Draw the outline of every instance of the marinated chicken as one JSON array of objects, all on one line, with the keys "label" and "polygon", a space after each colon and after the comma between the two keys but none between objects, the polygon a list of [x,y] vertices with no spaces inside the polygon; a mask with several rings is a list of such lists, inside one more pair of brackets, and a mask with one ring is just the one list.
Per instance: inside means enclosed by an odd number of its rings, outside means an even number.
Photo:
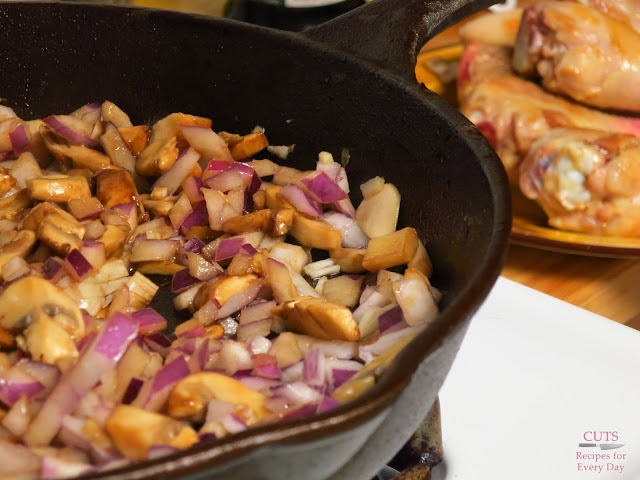
[{"label": "marinated chicken", "polygon": [[540,77],[546,89],[569,97],[583,104],[605,109],[640,111],[640,34],[628,25],[594,9],[577,3],[558,1],[531,5],[524,11],[515,45],[512,64],[517,73],[531,77]]},{"label": "marinated chicken", "polygon": [[523,193],[540,204],[548,216],[549,224],[557,228],[594,234],[620,236],[640,236],[640,138],[632,135],[609,133],[595,130],[573,129],[553,129],[533,144],[521,167],[520,186]]},{"label": "marinated chicken", "polygon": [[519,77],[510,68],[511,48],[474,43],[467,46],[461,60],[458,81],[458,99],[461,112],[479,128],[494,147],[502,160],[512,183],[518,184],[519,165],[533,143],[553,128],[564,127],[593,129],[626,134],[640,134],[640,119],[607,114],[564,99],[549,93],[533,82]]}]

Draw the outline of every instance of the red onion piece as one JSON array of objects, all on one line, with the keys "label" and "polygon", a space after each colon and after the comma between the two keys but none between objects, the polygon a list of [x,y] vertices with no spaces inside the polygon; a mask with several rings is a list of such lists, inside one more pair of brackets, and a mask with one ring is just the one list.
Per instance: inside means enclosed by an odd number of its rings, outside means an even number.
[{"label": "red onion piece", "polygon": [[348,194],[344,191],[324,172],[320,172],[311,178],[303,178],[299,181],[307,188],[311,197],[322,203],[328,203],[335,202],[347,198]]},{"label": "red onion piece", "polygon": [[135,240],[132,246],[131,255],[128,259],[133,262],[166,260],[170,260],[174,257],[181,245],[179,240],[169,239],[147,239],[146,236],[139,235]]},{"label": "red onion piece", "polygon": [[272,301],[262,302],[251,305],[249,305],[242,309],[239,320],[239,325],[241,326],[265,319],[270,319],[272,316],[272,311],[276,304],[275,300]]},{"label": "red onion piece", "polygon": [[186,219],[193,211],[190,202],[186,196],[180,196],[168,213],[168,217],[170,221],[173,228],[177,230],[183,224]]},{"label": "red onion piece", "polygon": [[122,398],[122,403],[127,405],[132,403],[138,395],[144,383],[142,379],[136,377],[132,377],[130,381],[124,394]]},{"label": "red onion piece", "polygon": [[78,249],[72,249],[65,258],[65,267],[71,276],[78,282],[82,281],[85,278],[93,271],[93,267],[91,264]]},{"label": "red onion piece", "polygon": [[402,309],[398,306],[396,306],[381,314],[378,318],[378,323],[379,329],[381,336],[386,331],[397,324],[403,320]]},{"label": "red onion piece", "polygon": [[194,237],[184,243],[183,247],[184,251],[190,253],[200,253],[205,244],[204,243],[200,238]]},{"label": "red onion piece", "polygon": [[259,377],[271,379],[278,379],[281,377],[282,373],[277,363],[277,359],[271,355],[265,354],[254,355],[254,367],[252,374]]},{"label": "red onion piece", "polygon": [[171,289],[172,293],[179,293],[183,292],[187,290],[191,287],[197,284],[202,282],[202,281],[190,275],[188,267],[175,273],[172,278],[172,284]]},{"label": "red onion piece", "polygon": [[205,181],[205,185],[209,188],[223,192],[227,192],[234,189],[240,189],[246,186],[244,178],[235,168],[232,168],[221,172]]},{"label": "red onion piece", "polygon": [[89,124],[94,124],[101,119],[101,105],[97,103],[90,103],[80,107],[69,115],[77,117]]},{"label": "red onion piece", "polygon": [[43,385],[47,391],[52,389],[60,378],[60,371],[56,366],[42,362],[26,358],[18,361],[14,367],[14,368],[22,371]]},{"label": "red onion piece", "polygon": [[215,256],[215,261],[220,261],[225,260],[231,258],[237,254],[240,249],[245,243],[244,237],[231,237],[221,241],[218,245]]},{"label": "red onion piece", "polygon": [[231,433],[231,434],[240,432],[246,430],[247,426],[245,422],[235,414],[231,413],[223,417],[220,421],[227,432]]},{"label": "red onion piece", "polygon": [[146,346],[151,350],[158,353],[164,357],[168,355],[172,342],[167,336],[161,333],[155,333],[144,336],[144,342]]},{"label": "red onion piece", "polygon": [[153,187],[167,187],[169,195],[173,195],[189,175],[200,158],[200,154],[192,148],[189,148],[180,153],[180,154],[172,167],[158,178],[158,180],[154,183]]},{"label": "red onion piece", "polygon": [[20,474],[26,478],[36,477],[41,470],[42,461],[40,457],[31,451],[31,449],[23,445],[17,443],[13,443],[3,439],[0,442],[0,474],[5,478],[20,478]]},{"label": "red onion piece", "polygon": [[335,202],[332,204],[336,211],[345,215],[350,218],[355,218],[356,214],[355,208],[351,202],[352,201],[348,198]]},{"label": "red onion piece", "polygon": [[273,395],[285,398],[289,403],[291,405],[297,406],[307,404],[315,404],[322,398],[322,394],[305,383],[301,382],[293,382],[282,385],[274,390]]},{"label": "red onion piece", "polygon": [[9,135],[11,142],[13,150],[14,156],[19,157],[25,151],[29,150],[30,146],[30,140],[26,130],[23,124],[18,124],[11,132]]},{"label": "red onion piece", "polygon": [[42,272],[47,280],[51,280],[54,284],[64,273],[64,269],[62,267],[62,261],[55,257],[48,257],[42,265]]},{"label": "red onion piece", "polygon": [[45,480],[49,480],[75,477],[95,471],[95,466],[85,463],[68,461],[52,455],[44,455],[42,459],[41,479]]},{"label": "red onion piece", "polygon": [[270,318],[266,318],[261,320],[256,321],[243,325],[239,325],[237,328],[236,336],[241,340],[245,341],[252,337],[259,336],[263,337],[269,335],[271,331],[273,324],[273,320]]},{"label": "red onion piece", "polygon": [[148,392],[144,392],[145,386],[141,389],[140,393],[132,405],[152,411],[156,411],[162,407],[169,395],[171,390],[175,384],[190,373],[189,367],[184,357],[180,356],[164,366],[158,371],[152,379],[148,381],[149,385]]},{"label": "red onion piece", "polygon": [[342,246],[346,248],[357,248],[362,249],[367,247],[369,242],[369,237],[365,234],[357,223],[355,219],[349,217],[341,213],[335,212],[330,212],[320,217],[327,223],[341,232],[342,236]]},{"label": "red onion piece", "polygon": [[216,319],[221,319],[231,315],[242,309],[254,300],[260,291],[264,282],[263,280],[259,279],[251,282],[246,289],[239,293],[230,297],[221,308],[216,315]]},{"label": "red onion piece", "polygon": [[182,184],[182,190],[189,200],[192,205],[194,205],[204,200],[204,197],[200,189],[203,187],[203,182],[201,178],[193,176],[188,176]]},{"label": "red onion piece", "polygon": [[139,335],[145,335],[159,332],[167,327],[167,320],[152,308],[146,308],[134,312],[131,314],[131,318],[138,323]]},{"label": "red onion piece", "polygon": [[209,217],[206,202],[201,200],[199,203],[195,204],[191,212],[184,220],[181,225],[180,230],[183,235],[187,234],[190,228],[196,226],[207,226],[209,223]]},{"label": "red onion piece", "polygon": [[0,378],[0,400],[10,406],[19,400],[22,395],[26,395],[29,399],[35,396],[46,388],[43,384],[22,372],[18,372],[13,368],[2,378]]},{"label": "red onion piece", "polygon": [[[42,119],[43,122],[49,126],[59,135],[71,143],[78,145],[84,145],[91,148],[96,148],[100,145],[98,141],[90,137],[87,133],[77,130],[82,124],[91,127],[80,120],[76,120],[73,122],[73,126],[69,126],[58,116],[53,115]],[[67,117],[64,119],[68,122],[75,117]]]},{"label": "red onion piece", "polygon": [[[361,296],[361,300],[359,305],[353,313],[354,318],[358,324],[367,311],[373,307],[383,308],[391,303],[388,298],[375,290],[375,287],[371,286],[372,287],[366,287]],[[366,297],[363,301],[362,299],[366,293]]]},{"label": "red onion piece", "polygon": [[85,258],[88,263],[97,271],[102,267],[106,260],[106,251],[104,243],[95,241],[83,241],[80,250],[81,255]]},{"label": "red onion piece", "polygon": [[322,413],[329,410],[336,408],[342,403],[336,400],[331,397],[324,395],[317,408],[316,413]]},{"label": "red onion piece", "polygon": [[306,384],[313,386],[322,386],[325,382],[325,358],[323,353],[319,348],[314,348],[304,357],[303,370],[303,379]]},{"label": "red onion piece", "polygon": [[23,438],[26,443],[33,446],[48,445],[57,433],[63,416],[72,412],[86,393],[98,382],[102,375],[113,369],[137,334],[137,324],[129,317],[120,313],[114,313],[101,332],[97,335],[72,368],[66,371],[33,420]]},{"label": "red onion piece", "polygon": [[221,172],[231,169],[233,164],[232,162],[223,161],[219,160],[211,160],[207,165],[204,171],[202,176],[202,180],[205,181]]},{"label": "red onion piece", "polygon": [[301,189],[294,184],[288,184],[280,189],[280,195],[298,211],[309,215],[315,217],[322,215],[322,208],[320,204],[313,200]]},{"label": "red onion piece", "polygon": [[333,389],[337,388],[348,380],[355,375],[356,371],[355,370],[333,369],[331,373],[331,382]]},{"label": "red onion piece", "polygon": [[131,152],[125,141],[122,137],[116,126],[107,121],[104,134],[100,138],[100,143],[105,151],[110,157],[113,164],[123,168],[131,173],[134,180],[138,179],[135,169],[135,158]]}]

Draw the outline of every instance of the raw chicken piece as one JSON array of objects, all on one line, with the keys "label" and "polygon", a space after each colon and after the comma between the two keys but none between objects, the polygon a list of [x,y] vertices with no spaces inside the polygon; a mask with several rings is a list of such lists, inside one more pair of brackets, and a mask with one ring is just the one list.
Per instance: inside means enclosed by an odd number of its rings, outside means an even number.
[{"label": "raw chicken piece", "polygon": [[570,2],[551,2],[531,5],[524,11],[514,49],[513,66],[518,74],[530,76],[540,76],[543,84],[548,90],[565,95],[587,105],[609,109],[640,111],[640,34],[625,23],[616,20],[590,7]]},{"label": "raw chicken piece", "polygon": [[537,201],[546,212],[551,226],[562,229],[601,235],[624,236],[640,236],[640,138],[631,135],[608,133],[602,131],[560,128],[552,130],[533,144],[521,167],[520,188],[526,196]]},{"label": "raw chicken piece", "polygon": [[640,32],[640,2],[637,0],[573,0],[584,5],[590,6],[600,11],[617,20],[628,24],[637,31]]},{"label": "raw chicken piece", "polygon": [[640,119],[611,115],[588,108],[550,94],[534,83],[517,77],[510,69],[511,49],[480,44],[470,44],[465,50],[460,65],[458,81],[458,99],[461,112],[481,130],[494,147],[502,160],[512,183],[517,184],[519,164],[528,151],[532,143],[553,128],[560,127],[584,128],[640,135]]}]

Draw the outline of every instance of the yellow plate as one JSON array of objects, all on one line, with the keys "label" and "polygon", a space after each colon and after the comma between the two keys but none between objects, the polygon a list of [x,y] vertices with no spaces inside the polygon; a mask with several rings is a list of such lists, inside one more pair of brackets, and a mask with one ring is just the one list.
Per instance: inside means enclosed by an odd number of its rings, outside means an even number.
[{"label": "yellow plate", "polygon": [[[548,227],[546,214],[534,201],[527,199],[518,189],[512,189],[512,204],[513,220],[511,238],[513,242],[522,245],[567,253],[592,256],[632,258],[640,258],[640,238],[612,237],[571,232]],[[451,79],[451,73],[455,70],[463,51],[461,43],[423,51],[418,56],[415,70],[417,80],[452,103],[456,106],[455,87],[455,76]]]}]

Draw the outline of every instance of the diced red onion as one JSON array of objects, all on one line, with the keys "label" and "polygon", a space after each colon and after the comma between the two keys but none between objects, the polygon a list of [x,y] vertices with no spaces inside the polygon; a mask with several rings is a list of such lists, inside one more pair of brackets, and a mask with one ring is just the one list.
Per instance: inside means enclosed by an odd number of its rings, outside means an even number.
[{"label": "diced red onion", "polygon": [[41,476],[42,480],[46,480],[63,479],[75,477],[93,472],[95,468],[92,464],[68,461],[51,455],[44,455],[42,458],[42,465]]},{"label": "diced red onion", "polygon": [[205,244],[200,238],[194,237],[185,242],[182,248],[185,252],[192,253],[200,253]]},{"label": "diced red onion", "polygon": [[21,370],[31,377],[39,382],[48,390],[52,389],[60,378],[60,371],[57,366],[42,362],[26,358],[18,361],[13,368],[16,369]]},{"label": "diced red onion", "polygon": [[106,122],[105,132],[100,138],[100,142],[104,150],[109,154],[113,164],[130,172],[135,180],[137,179],[137,175],[135,171],[135,159],[129,148],[116,127],[116,126],[109,122]]},{"label": "diced red onion", "polygon": [[[177,326],[175,330],[175,334],[179,339],[190,338],[196,338],[204,336],[206,333],[204,326],[198,322],[193,320],[191,321],[183,323]],[[186,352],[188,353],[193,353],[196,350],[191,351]]]},{"label": "diced red onion", "polygon": [[30,421],[29,408],[29,403],[26,395],[22,395],[11,407],[2,419],[1,424],[5,428],[12,434],[17,437],[21,437],[26,430]]},{"label": "diced red onion", "polygon": [[340,200],[332,204],[334,209],[350,218],[355,218],[356,214],[355,208],[349,198],[345,198],[347,199]]},{"label": "diced red onion", "polygon": [[26,130],[23,124],[18,124],[11,132],[9,135],[11,142],[13,150],[14,155],[18,157],[24,152],[30,148],[30,140]]},{"label": "diced red onion", "polygon": [[[43,122],[49,126],[59,135],[71,143],[78,145],[84,145],[91,148],[95,148],[99,146],[99,142],[88,135],[69,126],[58,116],[53,115],[42,119]],[[73,117],[67,117],[68,122]],[[74,125],[77,129],[78,123],[74,123]],[[78,119],[77,122],[85,123]]]},{"label": "diced red onion", "polygon": [[131,404],[152,411],[156,411],[162,407],[169,395],[171,390],[175,384],[190,373],[188,365],[183,357],[178,357],[160,369],[150,381],[150,387],[148,393],[144,398],[140,398],[143,393],[144,387],[140,393],[142,394]]},{"label": "diced red onion", "polygon": [[102,375],[111,370],[120,359],[129,345],[137,336],[137,324],[125,314],[115,313],[111,317],[103,329],[96,337],[80,357],[75,365],[70,369],[66,371],[33,420],[24,436],[24,441],[29,445],[48,445],[59,429],[62,416],[72,412],[85,394],[98,382]]},{"label": "diced red onion", "polygon": [[283,370],[281,380],[286,383],[297,382],[303,382],[304,361],[302,360],[288,367]]},{"label": "diced red onion", "polygon": [[171,287],[172,293],[179,293],[183,292],[187,290],[191,287],[202,282],[202,281],[190,275],[188,267],[175,273],[172,278],[172,285]]},{"label": "diced red onion", "polygon": [[179,240],[167,239],[148,239],[141,235],[139,235],[135,240],[132,246],[130,261],[135,262],[148,261],[171,260],[181,246],[181,245]]},{"label": "diced red onion", "polygon": [[290,403],[290,405],[300,405],[317,403],[323,395],[305,383],[301,382],[293,382],[282,385],[273,391],[274,396],[278,396],[286,398]]},{"label": "diced red onion", "polygon": [[348,380],[355,375],[356,371],[354,370],[337,369],[333,369],[331,373],[332,386],[334,389],[340,386]]},{"label": "diced red onion", "polygon": [[224,304],[218,312],[215,319],[220,319],[229,316],[245,307],[255,299],[261,288],[264,280],[259,279],[251,282],[246,289],[230,297]]},{"label": "diced red onion", "polygon": [[159,332],[167,327],[167,320],[152,308],[145,308],[134,312],[131,314],[131,318],[138,323],[139,335],[145,335]]},{"label": "diced red onion", "polygon": [[251,198],[247,196],[245,188],[234,188],[227,193],[227,200],[229,204],[236,212],[241,213],[248,213],[248,209],[247,200]]},{"label": "diced red onion", "polygon": [[153,185],[154,187],[166,187],[168,190],[168,195],[173,195],[189,175],[200,158],[200,154],[193,148],[189,148],[180,153],[180,154],[172,167],[160,176]]},{"label": "diced red onion", "polygon": [[304,357],[303,378],[304,382],[312,386],[322,386],[325,382],[325,359],[324,355],[320,349],[314,348]]},{"label": "diced red onion", "polygon": [[155,334],[146,335],[144,338],[144,342],[150,350],[159,353],[164,357],[168,355],[172,342],[167,336],[161,333],[153,333]]},{"label": "diced red onion", "polygon": [[266,336],[270,334],[273,324],[273,319],[267,318],[243,325],[239,325],[236,333],[237,337],[241,340],[246,340],[252,337],[257,336]]},{"label": "diced red onion", "polygon": [[231,258],[237,254],[240,249],[245,243],[245,239],[242,237],[232,237],[221,240],[218,246],[215,255],[215,261],[220,261],[225,260]]},{"label": "diced red onion", "polygon": [[335,212],[331,212],[322,216],[321,218],[330,225],[340,231],[342,235],[342,246],[346,248],[357,248],[362,249],[368,247],[369,238],[362,230],[355,220],[341,213]]},{"label": "diced red onion", "polygon": [[230,433],[237,433],[246,430],[247,426],[245,422],[235,414],[231,413],[223,417],[220,421],[224,428]]},{"label": "diced red onion", "polygon": [[262,302],[249,305],[242,309],[239,319],[240,326],[261,320],[272,318],[272,311],[276,304],[275,300],[267,302]]},{"label": "diced red onion", "polygon": [[144,383],[142,379],[136,377],[132,377],[122,398],[122,403],[127,405],[132,403],[138,395]]},{"label": "diced red onion", "polygon": [[187,264],[190,275],[195,278],[202,281],[207,281],[223,273],[223,269],[216,263],[212,263],[207,260],[201,255],[194,253],[187,253]]},{"label": "diced red onion", "polygon": [[193,205],[204,200],[204,196],[200,190],[203,186],[202,178],[193,176],[188,176],[184,181],[182,185],[182,190],[189,200],[192,205]]},{"label": "diced red onion", "polygon": [[347,198],[348,194],[344,191],[324,172],[320,172],[311,178],[303,178],[299,181],[307,188],[311,197],[322,203],[328,203],[335,202]]},{"label": "diced red onion", "polygon": [[380,337],[373,343],[359,347],[358,356],[367,364],[393,345],[400,340],[408,336],[414,335],[424,328],[424,324],[415,326],[408,327]]},{"label": "diced red onion", "polygon": [[90,103],[81,107],[70,114],[71,116],[75,116],[81,119],[85,122],[89,124],[94,124],[101,119],[101,105],[97,103]]},{"label": "diced red onion", "polygon": [[222,344],[219,357],[220,367],[224,370],[227,375],[232,375],[239,371],[253,369],[253,364],[251,356],[244,343],[232,340],[225,340]]},{"label": "diced red onion", "polygon": [[378,318],[378,326],[380,334],[383,335],[385,332],[399,323],[403,320],[403,316],[401,308],[399,306],[395,306],[381,314]]},{"label": "diced red onion", "polygon": [[324,395],[317,408],[316,413],[322,413],[329,410],[336,408],[342,403],[336,400],[331,397]]},{"label": "diced red onion", "polygon": [[268,353],[273,343],[267,338],[263,336],[256,335],[247,339],[246,342],[249,352],[253,355],[260,353]]},{"label": "diced red onion", "polygon": [[88,263],[97,271],[102,267],[106,260],[106,252],[104,243],[95,241],[91,241],[87,240],[82,243],[80,250],[81,255],[85,258]]},{"label": "diced red onion", "polygon": [[55,257],[50,257],[42,264],[42,271],[46,279],[52,281],[53,283],[57,283],[57,281],[65,272],[62,261],[61,261]]},{"label": "diced red onion", "polygon": [[91,264],[78,249],[72,249],[65,258],[65,266],[67,270],[74,279],[79,282],[85,278],[93,271],[93,267]]},{"label": "diced red onion", "polygon": [[202,180],[205,181],[221,172],[231,169],[233,164],[232,162],[223,161],[219,160],[211,160],[207,165],[204,171],[202,176]]},{"label": "diced red onion", "polygon": [[177,230],[183,224],[186,219],[193,211],[190,202],[186,196],[180,196],[168,213],[168,217],[170,221],[173,228]]},{"label": "diced red onion", "polygon": [[206,203],[205,201],[201,201],[194,205],[191,212],[184,220],[181,225],[180,230],[183,235],[187,234],[191,227],[198,226],[207,226],[209,223],[209,216]]},{"label": "diced red onion", "polygon": [[[376,291],[374,287],[366,287],[361,296],[361,300],[359,305],[353,313],[354,318],[358,324],[367,311],[373,307],[383,308],[391,303],[387,297]],[[366,293],[366,298],[362,301],[362,296],[364,298]]]},{"label": "diced red onion", "polygon": [[205,181],[205,185],[209,188],[223,192],[227,192],[233,189],[243,188],[246,187],[244,177],[234,168],[232,168],[221,172]]},{"label": "diced red onion", "polygon": [[294,184],[288,184],[280,189],[279,194],[298,211],[309,215],[315,217],[322,215],[322,209],[321,205],[309,197],[304,191]]},{"label": "diced red onion", "polygon": [[30,448],[20,444],[10,442],[6,440],[0,440],[0,475],[6,478],[20,478],[19,475],[24,475],[27,479],[31,473],[34,478],[36,473],[40,473],[42,460],[39,456],[32,452]]}]

